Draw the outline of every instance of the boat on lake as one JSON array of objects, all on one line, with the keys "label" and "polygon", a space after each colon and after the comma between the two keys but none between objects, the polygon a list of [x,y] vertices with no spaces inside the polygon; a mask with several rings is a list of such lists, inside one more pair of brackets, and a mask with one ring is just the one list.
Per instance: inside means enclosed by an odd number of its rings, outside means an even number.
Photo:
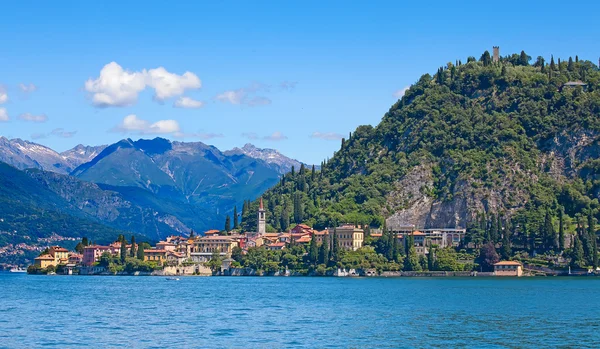
[{"label": "boat on lake", "polygon": [[179,281],[180,279],[176,277],[168,277],[165,279],[169,280],[174,281]]},{"label": "boat on lake", "polygon": [[14,273],[26,273],[27,271],[27,270],[22,268],[16,267],[9,269],[9,272]]}]

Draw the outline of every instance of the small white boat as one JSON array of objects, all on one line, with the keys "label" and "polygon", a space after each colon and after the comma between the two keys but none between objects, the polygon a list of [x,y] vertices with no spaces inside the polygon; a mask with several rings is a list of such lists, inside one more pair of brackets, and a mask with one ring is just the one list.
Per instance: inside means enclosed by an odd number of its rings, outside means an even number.
[{"label": "small white boat", "polygon": [[28,271],[25,269],[21,269],[23,268],[14,267],[16,268],[11,268],[9,271],[9,272],[14,273],[25,273]]},{"label": "small white boat", "polygon": [[179,281],[180,279],[176,277],[168,277],[165,279],[169,280],[174,281]]}]

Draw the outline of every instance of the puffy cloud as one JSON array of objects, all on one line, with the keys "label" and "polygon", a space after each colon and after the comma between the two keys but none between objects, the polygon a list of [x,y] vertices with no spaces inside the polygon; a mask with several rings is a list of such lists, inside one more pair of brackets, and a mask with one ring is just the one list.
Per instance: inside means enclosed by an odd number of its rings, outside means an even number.
[{"label": "puffy cloud", "polygon": [[160,67],[155,69],[151,69],[146,73],[148,86],[154,88],[155,92],[155,99],[162,101],[169,98],[183,94],[188,89],[197,89],[201,88],[201,81],[196,75],[190,72],[186,72],[181,76],[176,74],[170,73],[163,67]]},{"label": "puffy cloud", "polygon": [[407,86],[403,88],[398,90],[393,93],[393,97],[397,98],[399,99],[403,97],[406,92],[410,87],[411,86]]},{"label": "puffy cloud", "polygon": [[242,136],[251,140],[256,140],[260,139],[270,141],[280,141],[288,139],[288,137],[283,134],[279,131],[276,131],[270,135],[262,137],[261,137],[257,134],[253,132],[246,133],[242,133]]},{"label": "puffy cloud", "polygon": [[340,134],[331,132],[324,132],[326,133],[318,132],[313,132],[310,136],[310,138],[316,139],[329,140],[340,140],[344,137]]},{"label": "puffy cloud", "polygon": [[8,113],[6,109],[7,108],[0,108],[0,122],[5,122],[9,121],[10,117],[9,119]]},{"label": "puffy cloud", "polygon": [[45,114],[35,115],[28,113],[21,113],[18,118],[21,120],[26,121],[38,123],[42,123],[47,121],[49,119],[48,118]]},{"label": "puffy cloud", "polygon": [[29,93],[34,92],[37,90],[37,86],[31,83],[29,84],[20,83],[18,86],[20,90],[24,93]]},{"label": "puffy cloud", "polygon": [[138,118],[134,113],[126,116],[120,124],[112,128],[112,132],[147,134],[153,134],[157,135],[162,134],[179,134],[181,130],[177,121],[173,120],[162,120],[152,123],[149,121]]},{"label": "puffy cloud", "polygon": [[201,87],[201,81],[196,75],[190,72],[185,72],[182,76],[168,72],[164,67],[136,72],[125,71],[120,65],[115,62],[111,62],[103,67],[98,78],[94,79],[88,79],[85,83],[85,90],[92,94],[92,103],[96,106],[100,107],[119,106],[129,106],[135,104],[137,101],[139,93],[148,87],[154,89],[154,99],[160,101],[183,94],[187,89],[197,89]]},{"label": "puffy cloud", "polygon": [[180,108],[186,108],[193,109],[202,108],[205,104],[204,102],[193,99],[189,97],[181,96],[183,97],[180,97],[174,102],[173,107]]},{"label": "puffy cloud", "polygon": [[0,104],[2,104],[8,101],[8,95],[6,90],[5,87],[0,85]]}]

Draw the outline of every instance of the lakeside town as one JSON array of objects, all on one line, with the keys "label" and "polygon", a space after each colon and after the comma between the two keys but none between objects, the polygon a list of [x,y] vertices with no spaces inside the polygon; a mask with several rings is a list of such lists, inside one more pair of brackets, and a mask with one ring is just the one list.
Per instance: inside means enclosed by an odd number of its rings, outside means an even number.
[{"label": "lakeside town", "polygon": [[[409,226],[397,231],[365,228],[350,224],[344,224],[332,229],[316,230],[305,224],[297,224],[286,232],[267,232],[266,213],[261,199],[257,215],[257,232],[233,232],[210,230],[198,235],[192,232],[189,236],[170,236],[152,246],[147,243],[136,243],[133,236],[129,242],[122,235],[114,242],[108,245],[98,245],[84,238],[72,252],[62,246],[50,246],[41,253],[27,271],[31,274],[98,275],[151,275],[168,276],[191,275],[271,275],[278,276],[301,275],[324,276],[509,276],[518,277],[526,275],[565,275],[565,273],[513,260],[501,260],[494,250],[485,252],[485,245],[479,258],[473,258],[463,249],[466,229],[415,229]],[[572,272],[569,267],[568,275],[594,275],[592,270]]]}]

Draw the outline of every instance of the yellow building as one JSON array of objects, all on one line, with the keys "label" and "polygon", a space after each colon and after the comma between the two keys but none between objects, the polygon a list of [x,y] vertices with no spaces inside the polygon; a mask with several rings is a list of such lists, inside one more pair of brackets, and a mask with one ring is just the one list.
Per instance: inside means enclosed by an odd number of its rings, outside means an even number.
[{"label": "yellow building", "polygon": [[54,265],[64,264],[65,266],[68,262],[69,258],[69,251],[66,249],[59,246],[53,246],[48,249],[49,253],[54,259]]},{"label": "yellow building", "polygon": [[521,263],[516,261],[502,261],[494,264],[494,274],[497,276],[514,276],[521,277],[523,272],[523,267]]},{"label": "yellow building", "polygon": [[56,266],[55,262],[55,258],[49,254],[43,254],[34,259],[34,262],[35,266],[44,269],[48,267],[49,266]]},{"label": "yellow building", "polygon": [[167,250],[161,249],[144,249],[144,260],[146,261],[150,261],[157,262],[160,264],[166,260],[167,252]]},{"label": "yellow building", "polygon": [[357,250],[363,246],[364,238],[364,231],[352,225],[344,225],[336,228],[335,233],[337,236],[338,242],[340,247],[347,250]]},{"label": "yellow building", "polygon": [[222,256],[230,257],[232,252],[233,248],[239,246],[239,242],[235,238],[228,236],[205,236],[195,240],[193,250],[191,254],[192,258],[195,262],[204,262],[210,260],[214,252],[218,252]]}]

